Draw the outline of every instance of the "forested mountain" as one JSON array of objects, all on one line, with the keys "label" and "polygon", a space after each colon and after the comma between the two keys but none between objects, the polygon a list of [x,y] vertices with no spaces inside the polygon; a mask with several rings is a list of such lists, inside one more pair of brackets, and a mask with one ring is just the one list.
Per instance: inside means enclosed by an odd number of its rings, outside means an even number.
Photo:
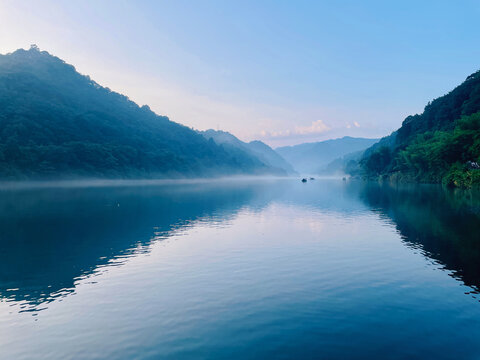
[{"label": "forested mountain", "polygon": [[171,121],[166,116],[158,116],[146,106],[140,107],[126,97],[101,86],[86,76],[79,74],[74,67],[32,45],[29,51],[21,49],[6,55],[0,55],[0,178],[5,179],[95,177],[138,177],[208,176],[228,174],[255,174],[276,173],[277,170],[254,158],[238,152],[232,152],[186,127]]},{"label": "forested mountain", "polygon": [[359,162],[362,158],[365,150],[362,150],[347,154],[332,161],[323,168],[320,172],[320,174],[325,175],[337,175],[354,174],[358,174],[360,170]]},{"label": "forested mountain", "polygon": [[463,83],[447,94],[429,103],[425,108],[423,113],[407,117],[398,130],[388,137],[384,138],[375,146],[367,150],[361,164],[365,174],[370,177],[382,176],[397,180],[443,183],[462,187],[470,187],[476,184],[480,186],[480,171],[477,164],[480,160],[480,70],[468,77]]},{"label": "forested mountain", "polygon": [[312,143],[305,143],[293,146],[280,147],[275,149],[283,158],[293,165],[296,171],[303,173],[316,174],[324,171],[325,167],[334,160],[354,152],[364,150],[376,143],[378,139],[355,138],[346,136],[342,138]]},{"label": "forested mountain", "polygon": [[266,144],[260,141],[252,141],[247,143],[240,140],[230,133],[223,131],[208,130],[200,133],[207,139],[212,139],[216,144],[221,145],[233,152],[237,152],[243,156],[250,156],[260,161],[270,167],[276,169],[279,175],[292,175],[296,173],[291,164],[287,162],[284,158]]},{"label": "forested mountain", "polygon": [[268,164],[273,167],[282,169],[286,171],[290,175],[296,174],[296,172],[291,164],[288,162],[279,154],[269,146],[261,141],[255,140],[247,143],[248,148],[260,159]]}]

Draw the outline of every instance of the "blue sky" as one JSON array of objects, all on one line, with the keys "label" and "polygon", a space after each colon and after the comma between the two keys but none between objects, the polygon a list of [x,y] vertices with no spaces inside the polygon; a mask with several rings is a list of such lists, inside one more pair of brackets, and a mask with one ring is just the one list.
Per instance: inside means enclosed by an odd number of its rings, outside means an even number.
[{"label": "blue sky", "polygon": [[274,146],[321,140],[343,136],[381,137],[398,128],[407,115],[420,112],[428,101],[449,91],[480,67],[480,2],[474,1],[154,1],[18,1],[0,0],[0,52],[5,53],[34,44],[62,58],[101,84],[126,95],[141,105],[148,104],[157,113],[167,115],[173,120],[197,129],[217,128],[231,132],[244,140],[260,139]]}]

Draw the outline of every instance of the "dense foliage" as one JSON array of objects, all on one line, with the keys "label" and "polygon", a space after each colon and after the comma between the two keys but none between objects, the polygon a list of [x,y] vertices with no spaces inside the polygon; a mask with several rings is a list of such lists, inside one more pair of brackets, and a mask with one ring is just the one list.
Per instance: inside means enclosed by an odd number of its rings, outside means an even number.
[{"label": "dense foliage", "polygon": [[430,182],[442,182],[449,185],[464,187],[470,187],[476,184],[480,184],[480,170],[474,165],[480,161],[480,112],[472,115],[463,117],[456,122],[455,128],[451,131],[443,131],[427,132],[417,136],[413,142],[403,150],[399,151],[396,160],[396,170],[404,174],[408,174],[414,178]]},{"label": "dense foliage", "polygon": [[88,77],[77,73],[74,67],[32,45],[30,50],[18,50],[13,53],[0,56],[0,178],[33,178],[84,177],[153,177],[176,176],[208,176],[220,174],[249,173],[268,173],[271,169],[259,160],[245,154],[232,153],[189,128],[173,122],[166,117],[157,115],[146,106],[140,107],[126,97],[102,87]]},{"label": "dense foliage", "polygon": [[466,81],[445,96],[439,98],[428,104],[422,114],[407,117],[403,123],[401,128],[389,137],[383,139],[375,146],[366,151],[361,163],[366,175],[370,177],[387,177],[394,180],[442,183],[453,186],[464,187],[470,187],[480,185],[480,171],[476,165],[480,160],[480,71],[469,76]]}]

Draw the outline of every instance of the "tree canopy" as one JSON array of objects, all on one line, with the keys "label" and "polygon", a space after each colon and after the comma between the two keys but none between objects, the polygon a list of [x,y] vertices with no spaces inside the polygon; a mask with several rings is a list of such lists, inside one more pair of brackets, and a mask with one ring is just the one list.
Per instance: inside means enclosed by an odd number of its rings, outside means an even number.
[{"label": "tree canopy", "polygon": [[79,74],[74,67],[32,45],[29,51],[21,49],[9,54],[0,56],[0,177],[4,179],[86,177],[140,177],[209,176],[221,174],[256,174],[269,173],[273,170],[260,160],[247,154],[232,153],[222,146],[210,141],[191,129],[171,121],[166,117],[157,115],[147,106],[139,106],[124,96],[101,86],[87,76]]},{"label": "tree canopy", "polygon": [[388,177],[392,179],[436,183],[442,182],[448,185],[463,187],[468,187],[480,185],[480,172],[474,164],[480,162],[480,70],[468,77],[463,83],[447,94],[433,101],[426,106],[423,113],[407,117],[400,128],[390,136],[381,140],[378,144],[367,150],[361,162],[365,175],[369,177]]}]

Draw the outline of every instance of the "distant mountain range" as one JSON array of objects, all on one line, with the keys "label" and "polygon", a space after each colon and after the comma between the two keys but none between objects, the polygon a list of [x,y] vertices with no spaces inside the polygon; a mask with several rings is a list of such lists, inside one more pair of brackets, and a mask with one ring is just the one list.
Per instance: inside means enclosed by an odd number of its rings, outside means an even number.
[{"label": "distant mountain range", "polygon": [[378,139],[356,138],[345,136],[347,137],[319,142],[307,143],[291,146],[280,147],[275,149],[284,159],[294,166],[295,170],[300,173],[313,174],[324,173],[326,168],[331,162],[343,157],[348,154],[365,150],[380,140]]},{"label": "distant mountain range", "polygon": [[79,74],[74,67],[32,45],[29,51],[21,49],[9,54],[0,56],[0,179],[11,179],[95,177],[121,178],[186,177],[195,177],[243,174],[265,174],[286,175],[292,168],[264,144],[247,144],[248,151],[235,147],[171,121],[167,117],[157,115],[147,106],[140,107],[126,97],[101,86],[86,76]]},{"label": "distant mountain range", "polygon": [[258,159],[273,169],[277,169],[280,174],[292,175],[297,174],[291,164],[265,143],[257,140],[246,143],[240,140],[230,133],[222,131],[210,130],[200,132],[205,138],[213,140],[217,145],[223,146],[231,152],[237,152],[243,156],[250,156]]},{"label": "distant mountain range", "polygon": [[[33,46],[28,50],[21,49],[9,54],[0,56],[0,179],[128,178],[206,177],[232,175],[279,175],[314,174],[340,172],[354,168],[358,173],[359,163],[365,164],[369,156],[386,147],[394,151],[424,128],[424,115],[408,118],[400,130],[376,144],[379,140],[347,137],[319,142],[281,147],[274,150],[262,141],[243,142],[228,132],[211,130],[196,131],[155,113],[146,105],[140,107],[125,96],[101,86],[87,76],[79,74],[72,65],[67,64],[62,60]],[[462,107],[462,114],[471,112],[472,100]],[[451,123],[443,118],[442,125],[438,130]],[[476,83],[477,76],[468,80],[468,84]],[[470,86],[471,97],[475,99],[474,89]],[[377,173],[389,171],[387,167]]]}]

